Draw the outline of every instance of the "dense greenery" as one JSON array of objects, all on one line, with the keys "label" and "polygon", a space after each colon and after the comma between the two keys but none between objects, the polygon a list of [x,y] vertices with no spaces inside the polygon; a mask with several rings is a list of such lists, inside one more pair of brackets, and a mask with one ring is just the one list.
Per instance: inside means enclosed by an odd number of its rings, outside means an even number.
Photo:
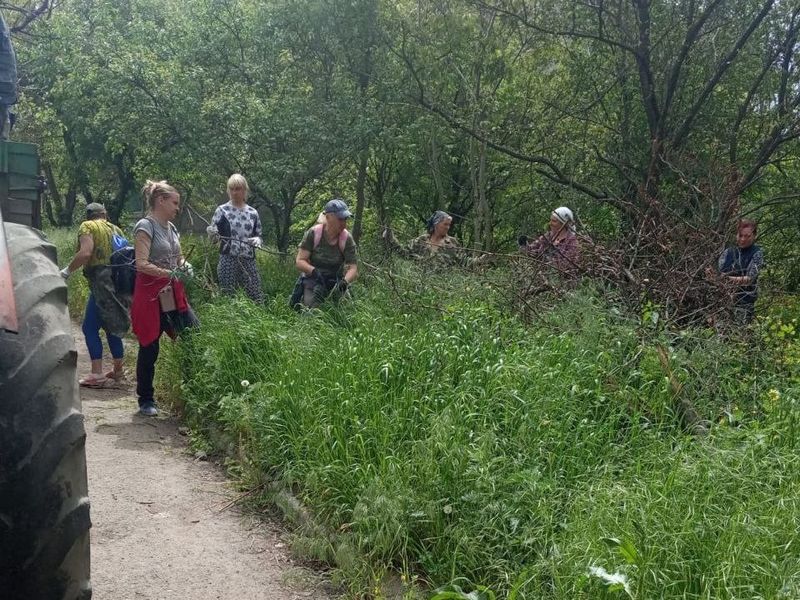
[{"label": "dense greenery", "polygon": [[[466,591],[483,584],[502,596],[515,588],[520,598],[594,598],[622,593],[590,571],[594,567],[625,575],[631,598],[790,597],[798,591],[800,556],[793,542],[800,513],[796,434],[798,383],[796,365],[773,366],[796,346],[791,321],[781,341],[776,326],[740,343],[700,332],[671,335],[654,327],[649,314],[641,323],[624,316],[590,286],[572,293],[532,327],[524,326],[504,309],[504,299],[473,280],[424,273],[400,264],[394,290],[378,274],[360,287],[354,303],[312,315],[297,315],[285,306],[285,289],[263,308],[241,299],[208,302],[199,309],[204,326],[178,344],[167,346],[161,388],[182,408],[200,447],[222,452],[251,487],[271,479],[296,492],[323,526],[297,543],[306,553],[338,565],[357,594],[372,588],[387,569],[435,587],[455,580]],[[714,424],[708,437],[694,437],[682,431],[674,414],[675,393],[690,400]],[[271,279],[288,283],[279,265],[267,262]],[[182,384],[172,373],[184,372]]]},{"label": "dense greenery", "polygon": [[[664,328],[664,298],[645,285],[685,269],[674,290],[683,297],[712,261],[739,215],[758,217],[773,281],[792,291],[799,284],[797,192],[800,119],[799,7],[779,0],[533,0],[390,2],[379,0],[64,0],[29,24],[16,42],[23,76],[17,138],[39,143],[49,187],[44,210],[51,225],[71,225],[84,201],[103,200],[114,220],[128,221],[140,208],[137,192],[145,178],[166,178],[180,187],[184,203],[206,218],[234,170],[246,174],[272,246],[286,253],[332,194],[353,204],[364,272],[351,304],[300,317],[285,306],[294,275],[289,263],[259,255],[269,301],[265,306],[218,298],[212,284],[215,258],[205,241],[183,239],[198,274],[190,292],[204,326],[163,352],[160,386],[192,424],[195,445],[229,456],[231,468],[253,487],[272,479],[299,495],[318,523],[297,540],[306,553],[337,565],[354,594],[369,594],[386,571],[431,588],[445,586],[520,598],[780,598],[800,595],[796,427],[800,358],[794,300],[775,302],[751,334],[726,339],[709,330]],[[631,267],[636,308],[616,302],[619,289],[595,280],[560,298],[537,296],[535,320],[522,323],[506,293],[521,275],[513,261],[499,262],[487,273],[434,273],[401,264],[377,267],[380,229],[391,224],[402,239],[418,233],[433,208],[456,215],[455,233],[469,247],[506,251],[519,233],[540,232],[552,207],[571,205],[588,233]],[[713,424],[707,437],[683,431],[675,407],[687,402]],[[87,288],[74,276],[69,284],[72,313],[80,312]],[[56,232],[62,257],[71,252],[75,232]]]},{"label": "dense greenery", "polygon": [[[394,222],[404,234],[413,235],[433,208],[444,208],[457,215],[457,234],[472,246],[506,247],[520,231],[537,232],[554,204],[569,203],[595,235],[610,234],[654,216],[663,227],[685,222],[727,235],[732,214],[750,210],[766,224],[763,238],[777,250],[795,252],[798,135],[800,131],[797,50],[800,13],[792,3],[763,0],[689,1],[642,0],[599,2],[536,0],[385,2],[381,0],[305,0],[298,2],[235,0],[65,0],[16,40],[24,79],[18,135],[41,144],[50,185],[47,208],[53,223],[71,223],[80,200],[102,199],[115,217],[139,206],[136,192],[144,178],[164,177],[178,184],[191,205],[204,214],[221,198],[226,176],[235,170],[246,173],[254,189],[253,199],[269,223],[269,236],[280,250],[286,250],[325,198],[341,193],[356,205],[355,234]],[[798,277],[794,266],[783,273],[793,285]]]}]

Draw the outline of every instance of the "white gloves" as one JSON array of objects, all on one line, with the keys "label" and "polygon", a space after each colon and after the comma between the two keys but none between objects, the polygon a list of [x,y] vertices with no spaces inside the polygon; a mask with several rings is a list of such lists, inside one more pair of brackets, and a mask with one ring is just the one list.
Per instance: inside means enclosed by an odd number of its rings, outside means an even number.
[{"label": "white gloves", "polygon": [[193,277],[194,275],[193,267],[192,266],[188,261],[184,261],[183,265],[181,267],[184,272],[190,277]]},{"label": "white gloves", "polygon": [[65,267],[60,272],[61,277],[66,280],[70,277],[71,274],[69,270],[69,267]]},{"label": "white gloves", "polygon": [[[206,233],[212,242],[216,242],[220,240],[219,232],[217,226],[213,225],[209,225],[206,229]],[[262,248],[263,244],[263,241],[261,237],[252,237],[250,238],[240,239],[240,243],[245,243],[256,248]]]}]

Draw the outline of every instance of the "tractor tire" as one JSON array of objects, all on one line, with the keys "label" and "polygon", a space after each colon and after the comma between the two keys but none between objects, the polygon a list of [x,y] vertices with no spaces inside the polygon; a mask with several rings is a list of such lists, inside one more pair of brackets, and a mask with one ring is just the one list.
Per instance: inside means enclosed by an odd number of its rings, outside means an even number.
[{"label": "tractor tire", "polygon": [[67,306],[67,288],[57,268],[55,247],[38,231],[18,224],[5,224],[19,323],[19,333],[0,332],[0,596],[13,600],[85,600],[91,598],[89,551],[90,520],[85,453],[85,433],[76,377],[77,358]]}]

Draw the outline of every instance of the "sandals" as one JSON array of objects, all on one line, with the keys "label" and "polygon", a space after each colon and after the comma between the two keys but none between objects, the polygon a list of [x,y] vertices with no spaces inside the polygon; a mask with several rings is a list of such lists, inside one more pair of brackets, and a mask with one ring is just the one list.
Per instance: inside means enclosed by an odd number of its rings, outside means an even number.
[{"label": "sandals", "polygon": [[126,376],[125,371],[116,371],[112,369],[105,374],[106,379],[111,380],[117,383],[125,380]]},{"label": "sandals", "polygon": [[108,383],[109,379],[105,375],[93,373],[89,373],[89,374],[79,379],[79,385],[83,387],[98,388],[102,388]]}]

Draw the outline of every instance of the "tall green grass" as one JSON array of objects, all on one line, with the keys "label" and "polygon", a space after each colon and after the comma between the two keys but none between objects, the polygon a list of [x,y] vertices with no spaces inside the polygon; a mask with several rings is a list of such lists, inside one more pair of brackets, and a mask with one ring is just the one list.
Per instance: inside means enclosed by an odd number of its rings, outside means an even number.
[{"label": "tall green grass", "polygon": [[[463,276],[432,275],[404,266],[392,285],[383,273],[367,277],[350,304],[298,316],[284,305],[290,287],[282,288],[264,308],[242,299],[212,299],[198,308],[203,326],[179,344],[167,346],[159,375],[198,437],[233,459],[236,469],[251,481],[277,480],[294,491],[332,534],[317,547],[321,558],[337,563],[357,593],[378,595],[364,574],[394,569],[434,587],[457,581],[463,590],[485,585],[501,597],[566,599],[629,596],[639,598],[788,598],[800,595],[800,553],[796,541],[800,514],[795,434],[797,386],[750,343],[727,342],[707,333],[647,331],[588,288],[577,291],[528,328],[505,310],[500,288]],[[676,392],[716,424],[708,437],[695,438],[683,432],[674,413]],[[288,287],[293,274],[273,264],[273,278]],[[599,568],[625,578],[625,585],[604,579]],[[660,347],[668,354],[667,372],[657,355]]]},{"label": "tall green grass", "polygon": [[[59,268],[64,268],[69,264],[77,249],[77,226],[70,228],[49,228],[44,231],[46,238],[56,246],[58,263]],[[67,282],[68,290],[68,305],[70,316],[74,319],[82,319],[89,293],[88,284],[81,272],[72,275]]]}]

